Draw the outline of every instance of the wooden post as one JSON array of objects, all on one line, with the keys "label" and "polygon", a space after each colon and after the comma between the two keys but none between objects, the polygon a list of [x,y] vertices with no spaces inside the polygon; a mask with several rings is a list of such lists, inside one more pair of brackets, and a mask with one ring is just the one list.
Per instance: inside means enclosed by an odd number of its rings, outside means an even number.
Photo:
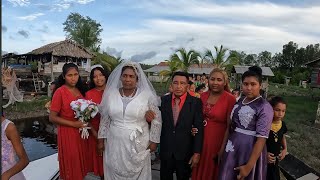
[{"label": "wooden post", "polygon": [[315,126],[320,128],[320,102],[319,100],[318,107],[315,121]]},{"label": "wooden post", "polygon": [[55,81],[54,80],[53,66],[53,56],[51,53],[51,82]]}]

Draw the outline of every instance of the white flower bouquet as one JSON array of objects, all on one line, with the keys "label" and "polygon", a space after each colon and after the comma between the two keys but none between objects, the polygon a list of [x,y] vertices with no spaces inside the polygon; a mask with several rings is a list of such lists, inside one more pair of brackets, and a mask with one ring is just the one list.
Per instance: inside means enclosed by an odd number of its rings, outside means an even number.
[{"label": "white flower bouquet", "polygon": [[[73,111],[74,109],[75,118],[84,123],[87,123],[93,118],[97,115],[98,111],[98,107],[96,103],[90,100],[81,99],[77,99],[79,100],[73,101],[70,104],[70,105]],[[90,127],[79,128],[79,132],[81,132],[81,138],[86,139],[88,139],[89,135],[88,129],[90,129]]]}]

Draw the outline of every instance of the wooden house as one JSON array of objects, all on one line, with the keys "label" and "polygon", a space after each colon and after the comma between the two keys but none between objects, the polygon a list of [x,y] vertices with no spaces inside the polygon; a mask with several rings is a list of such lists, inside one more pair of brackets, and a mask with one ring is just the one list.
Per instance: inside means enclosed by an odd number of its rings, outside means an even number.
[{"label": "wooden house", "polygon": [[89,73],[91,65],[91,60],[94,55],[90,51],[78,44],[73,41],[69,40],[65,40],[59,42],[51,43],[34,50],[26,54],[28,56],[33,60],[36,60],[38,63],[38,70],[40,74],[46,75],[50,75],[52,80],[61,74],[63,65],[67,62],[72,62],[77,64],[79,68],[80,75],[85,77],[89,76]]},{"label": "wooden house", "polygon": [[[85,48],[75,42],[71,40],[63,40],[65,41],[56,42],[45,45],[39,48],[35,49],[28,53],[19,55],[15,55],[16,63],[25,65],[36,64],[36,71],[41,75],[46,76],[50,76],[52,82],[53,79],[61,74],[63,65],[67,62],[72,62],[78,65],[80,73],[80,75],[85,77],[89,76],[89,73],[91,65],[91,60],[94,56],[94,54]],[[30,67],[34,70],[34,65]]]},{"label": "wooden house", "polygon": [[306,66],[311,67],[312,73],[311,71],[310,83],[310,87],[315,88],[320,88],[320,57],[316,59],[305,64]]},{"label": "wooden house", "polygon": [[[3,66],[6,67],[10,66],[15,71],[18,78],[20,79],[19,82],[23,87],[23,83],[30,84],[30,80],[34,84],[35,92],[44,87],[43,84],[45,85],[47,81],[45,77],[50,77],[51,82],[62,73],[62,69],[63,65],[67,62],[72,62],[78,65],[79,69],[80,77],[88,78],[90,72],[91,64],[91,60],[94,56],[94,54],[85,48],[75,42],[71,40],[63,40],[65,41],[56,42],[45,45],[39,48],[35,49],[28,53],[19,55],[11,53],[6,55],[2,56]],[[42,84],[38,87],[39,81]]]},{"label": "wooden house", "polygon": [[[144,71],[147,75],[150,81],[155,82],[161,82],[162,80],[166,81],[168,77],[166,78],[161,76],[159,73],[164,70],[169,70],[169,67],[167,62],[160,62],[160,63],[148,69],[144,70]],[[201,75],[204,73],[207,75],[209,75],[212,70],[213,70],[215,66],[211,64],[205,64],[198,66],[197,64],[193,64],[189,67],[188,72],[191,75]]]}]

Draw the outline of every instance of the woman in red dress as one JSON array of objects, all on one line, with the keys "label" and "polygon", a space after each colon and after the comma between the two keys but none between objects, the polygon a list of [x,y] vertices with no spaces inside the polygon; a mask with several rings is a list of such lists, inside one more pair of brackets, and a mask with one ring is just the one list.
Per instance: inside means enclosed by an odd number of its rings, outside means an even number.
[{"label": "woman in red dress", "polygon": [[[103,160],[102,153],[104,149],[103,139],[99,139],[102,141],[98,141],[97,136],[98,138],[97,133],[99,129],[100,118],[100,114],[98,114],[90,121],[91,129],[92,134],[89,137],[89,150],[88,148],[89,160],[91,162],[87,163],[91,166],[90,170],[94,172],[94,174],[98,176],[103,177]],[[95,65],[94,67],[93,65],[90,75],[90,89],[86,94],[86,99],[91,100],[96,103],[99,104],[101,103],[103,93],[106,86],[106,81],[108,77],[108,75],[101,65]]]},{"label": "woman in red dress", "polygon": [[201,99],[203,104],[204,130],[204,135],[203,146],[201,155],[199,163],[197,167],[193,168],[192,173],[192,180],[213,180],[217,179],[218,171],[218,165],[220,157],[223,152],[223,144],[228,136],[228,129],[230,122],[230,115],[233,107],[236,102],[234,96],[230,94],[230,91],[228,85],[228,78],[226,72],[219,68],[215,68],[209,75],[209,91],[205,92],[201,94]]},{"label": "woman in red dress", "polygon": [[71,109],[70,104],[73,101],[84,97],[85,93],[85,88],[82,83],[79,73],[77,65],[70,63],[66,63],[63,67],[63,72],[59,77],[57,87],[53,95],[52,101],[50,109],[50,113],[49,117],[50,121],[58,125],[58,133],[57,137],[58,141],[58,156],[60,175],[60,179],[67,180],[82,180],[88,172],[87,161],[88,160],[87,155],[86,149],[88,146],[88,142],[80,137],[79,128],[85,127],[86,125],[74,118],[74,111]]}]

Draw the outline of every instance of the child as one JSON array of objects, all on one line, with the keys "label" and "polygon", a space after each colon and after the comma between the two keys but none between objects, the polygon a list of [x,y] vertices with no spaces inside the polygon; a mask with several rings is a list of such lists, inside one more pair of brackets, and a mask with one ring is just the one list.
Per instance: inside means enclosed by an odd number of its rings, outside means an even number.
[{"label": "child", "polygon": [[[19,134],[14,124],[10,121],[4,117],[3,113],[2,112],[1,121],[1,127],[2,149],[2,171],[1,180],[25,180],[25,178],[22,172],[21,171],[28,165],[29,161],[28,157],[22,144],[21,141]],[[17,162],[16,163],[15,155],[19,156],[19,161]]]},{"label": "child", "polygon": [[285,115],[286,109],[286,103],[283,98],[276,96],[270,100],[271,107],[272,106],[274,111],[274,115],[273,120],[267,143],[268,159],[267,180],[280,180],[280,175],[279,168],[278,164],[280,160],[284,159],[286,155],[287,151],[287,147],[286,140],[284,135],[287,131],[286,125],[283,119]]},{"label": "child", "polygon": [[189,86],[188,93],[192,96],[200,98],[200,94],[196,92],[195,93],[196,88],[195,84],[191,81],[189,81],[188,85],[189,83]]},{"label": "child", "polygon": [[236,99],[237,102],[241,97],[240,94],[240,90],[239,89],[236,89],[232,90],[232,96],[233,94]]}]

